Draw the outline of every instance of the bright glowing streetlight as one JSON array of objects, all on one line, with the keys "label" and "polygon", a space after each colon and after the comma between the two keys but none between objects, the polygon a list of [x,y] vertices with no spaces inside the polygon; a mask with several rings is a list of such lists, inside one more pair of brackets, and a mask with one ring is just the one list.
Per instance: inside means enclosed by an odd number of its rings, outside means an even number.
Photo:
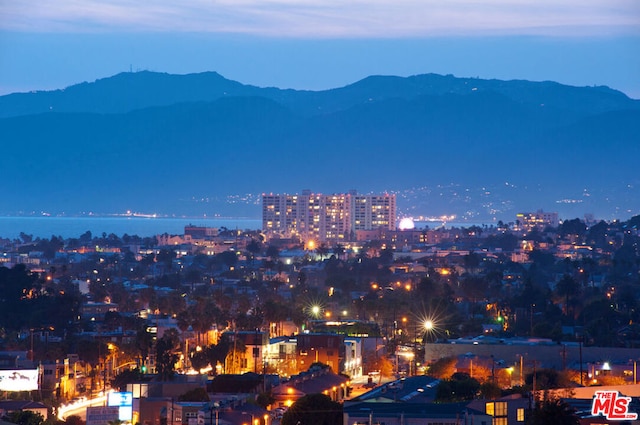
[{"label": "bright glowing streetlight", "polygon": [[514,367],[509,367],[505,369],[508,374],[509,378],[509,388],[511,388],[513,387],[512,376],[514,369]]},{"label": "bright glowing streetlight", "polygon": [[432,342],[436,333],[436,323],[430,318],[428,318],[423,321],[422,327],[423,325],[424,335],[423,342]]},{"label": "bright glowing streetlight", "polygon": [[311,308],[311,312],[314,317],[317,318],[318,318],[321,310],[320,306],[316,305],[313,305]]},{"label": "bright glowing streetlight", "polygon": [[432,320],[431,319],[427,319],[426,321],[425,319],[424,325],[423,323],[424,328],[427,332],[431,332],[434,328],[434,324]]}]

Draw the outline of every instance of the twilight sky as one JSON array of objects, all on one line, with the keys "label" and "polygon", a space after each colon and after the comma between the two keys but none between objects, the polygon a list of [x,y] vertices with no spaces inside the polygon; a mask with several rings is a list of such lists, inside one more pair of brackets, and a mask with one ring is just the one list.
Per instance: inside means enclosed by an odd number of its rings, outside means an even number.
[{"label": "twilight sky", "polygon": [[624,92],[634,98],[640,98],[640,0],[367,0],[112,0],[0,0],[0,94],[21,91],[62,88],[83,81],[90,81],[133,69],[184,74],[205,71],[215,71],[232,80],[253,85],[315,90],[342,86],[374,74],[405,76],[432,72],[457,76],[506,79],[551,80],[573,85],[606,85]]}]

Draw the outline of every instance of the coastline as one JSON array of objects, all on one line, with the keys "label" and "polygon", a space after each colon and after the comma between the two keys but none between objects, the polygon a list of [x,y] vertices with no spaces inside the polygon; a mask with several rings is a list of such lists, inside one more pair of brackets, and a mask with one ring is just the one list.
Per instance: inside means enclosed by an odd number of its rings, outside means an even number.
[{"label": "coastline", "polygon": [[60,236],[64,238],[76,238],[89,230],[93,235],[114,234],[121,238],[124,234],[149,237],[164,233],[173,234],[184,234],[184,226],[191,225],[196,226],[246,230],[256,230],[261,228],[262,224],[261,219],[250,218],[190,217],[160,217],[131,215],[95,216],[8,216],[0,217],[0,238],[11,239],[19,238],[20,233],[30,235],[34,238],[49,238],[53,236]]}]

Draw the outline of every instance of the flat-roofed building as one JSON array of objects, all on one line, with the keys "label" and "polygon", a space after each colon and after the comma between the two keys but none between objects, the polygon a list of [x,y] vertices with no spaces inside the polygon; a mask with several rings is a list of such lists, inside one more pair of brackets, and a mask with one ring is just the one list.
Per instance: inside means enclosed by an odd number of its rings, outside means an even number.
[{"label": "flat-roofed building", "polygon": [[262,194],[262,229],[267,235],[274,234],[290,237],[297,236],[306,242],[310,241],[335,243],[353,240],[357,231],[368,230],[396,230],[396,196],[391,194],[371,195],[359,195],[354,191],[347,193],[326,195],[314,193],[307,190],[298,195]]},{"label": "flat-roofed building", "polygon": [[526,231],[530,231],[534,229],[542,230],[547,227],[556,227],[559,225],[558,212],[546,212],[539,210],[534,213],[516,213],[516,219],[522,229]]},{"label": "flat-roofed building", "polygon": [[396,200],[395,195],[386,194],[378,195],[360,195],[354,194],[352,214],[353,226],[353,231],[362,230],[372,230],[377,229],[392,230],[396,230]]}]

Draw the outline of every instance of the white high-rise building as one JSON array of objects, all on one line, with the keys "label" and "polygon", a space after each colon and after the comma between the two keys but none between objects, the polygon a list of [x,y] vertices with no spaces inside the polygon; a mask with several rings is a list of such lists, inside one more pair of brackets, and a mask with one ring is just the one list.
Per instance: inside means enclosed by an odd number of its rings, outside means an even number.
[{"label": "white high-rise building", "polygon": [[287,236],[300,236],[304,241],[313,240],[320,242],[338,242],[352,239],[356,230],[372,230],[382,228],[386,230],[395,230],[396,214],[396,202],[395,195],[384,194],[378,195],[359,195],[354,192],[341,194],[324,195],[304,191],[299,195],[262,194],[262,215],[263,229],[267,234],[275,233]]},{"label": "white high-rise building", "polygon": [[382,228],[386,230],[396,230],[396,202],[395,195],[385,195],[356,195],[353,197],[352,220],[352,227],[354,231],[359,230],[372,230]]},{"label": "white high-rise building", "polygon": [[535,228],[542,230],[546,227],[557,227],[559,224],[558,212],[546,212],[539,210],[534,213],[516,213],[516,219],[522,229],[529,232]]}]

